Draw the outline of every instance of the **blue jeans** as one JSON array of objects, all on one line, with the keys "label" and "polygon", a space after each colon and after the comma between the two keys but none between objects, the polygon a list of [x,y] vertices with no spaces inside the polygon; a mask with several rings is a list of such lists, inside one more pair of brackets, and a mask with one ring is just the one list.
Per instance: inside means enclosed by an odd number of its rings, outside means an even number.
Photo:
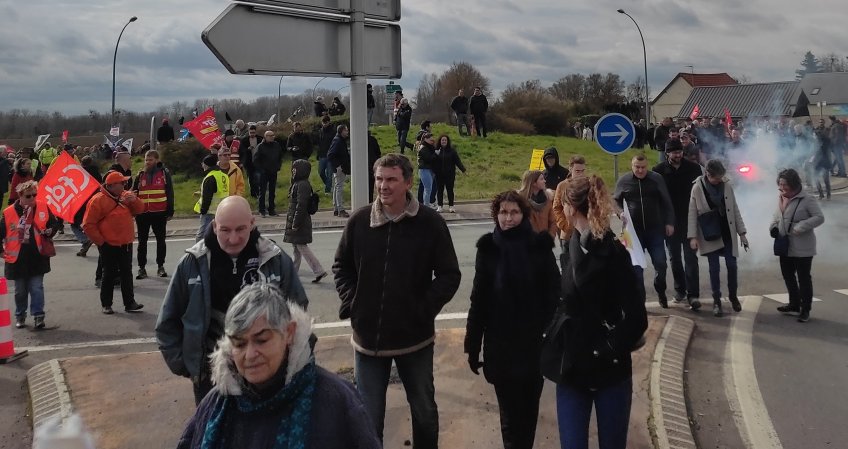
[{"label": "blue jeans", "polygon": [[556,389],[557,417],[560,436],[561,449],[588,449],[589,427],[593,403],[595,408],[598,431],[598,441],[600,449],[625,449],[627,444],[627,437],[631,406],[632,386],[632,379],[629,378],[619,384],[596,390],[589,390],[558,384]]},{"label": "blue jeans", "polygon": [[392,357],[375,357],[355,352],[355,381],[364,405],[376,428],[378,436],[382,442],[386,404],[386,395],[393,359],[405,390],[412,417],[413,447],[417,449],[438,449],[439,416],[436,403],[433,373],[433,365],[434,343],[413,353]]},{"label": "blue jeans", "polygon": [[319,175],[324,184],[324,192],[329,194],[332,190],[332,174],[333,172],[327,157],[323,157],[318,159],[319,167]]},{"label": "blue jeans", "polygon": [[844,157],[844,149],[842,145],[833,145],[832,149],[834,164],[837,168],[837,176],[842,177],[846,177],[846,167]]},{"label": "blue jeans", "polygon": [[73,224],[71,224],[71,229],[75,237],[79,242],[84,244],[85,243],[89,242],[89,239],[80,226]]},{"label": "blue jeans", "polygon": [[422,195],[420,195],[423,199],[425,204],[431,204],[431,196],[434,191],[433,187],[434,183],[434,175],[432,170],[428,169],[419,169],[419,175],[421,182]]},{"label": "blue jeans", "polygon": [[729,298],[737,298],[738,280],[737,258],[733,254],[733,245],[732,241],[724,240],[724,248],[706,254],[709,266],[710,283],[712,292],[713,300],[721,299],[720,266],[719,257],[724,257],[727,271],[728,294]]},{"label": "blue jeans", "polygon": [[373,122],[373,117],[375,109],[376,108],[368,108],[367,110],[368,126],[371,126]]},{"label": "blue jeans", "polygon": [[43,274],[15,280],[15,304],[16,306],[15,317],[26,317],[27,314],[28,298],[30,299],[29,304],[30,313],[34,316],[44,316],[44,299]]},{"label": "blue jeans", "polygon": [[208,228],[214,218],[214,214],[201,214],[200,217],[200,221],[198,230],[196,234],[196,243],[204,239]]},{"label": "blue jeans", "polygon": [[[667,262],[666,258],[664,229],[660,231],[648,231],[639,236],[643,248],[648,251],[655,272],[653,284],[659,300],[663,301],[667,300],[666,291],[666,280]],[[642,268],[638,266],[633,266],[639,280],[638,285],[640,294],[644,300],[646,296],[644,285],[644,278]]]}]

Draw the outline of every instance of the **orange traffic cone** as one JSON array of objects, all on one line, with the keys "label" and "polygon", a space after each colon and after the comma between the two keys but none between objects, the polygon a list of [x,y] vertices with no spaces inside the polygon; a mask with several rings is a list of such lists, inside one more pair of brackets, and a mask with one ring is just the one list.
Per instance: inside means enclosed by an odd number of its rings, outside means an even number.
[{"label": "orange traffic cone", "polygon": [[0,364],[10,363],[27,355],[27,351],[24,351],[16,353],[14,349],[14,344],[12,336],[12,326],[11,313],[9,309],[9,304],[7,282],[6,277],[0,277]]}]

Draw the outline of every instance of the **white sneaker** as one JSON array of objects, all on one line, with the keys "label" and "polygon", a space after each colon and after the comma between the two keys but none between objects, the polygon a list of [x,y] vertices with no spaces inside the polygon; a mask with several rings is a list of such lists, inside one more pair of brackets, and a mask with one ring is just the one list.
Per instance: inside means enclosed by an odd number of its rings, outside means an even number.
[{"label": "white sneaker", "polygon": [[452,213],[456,213],[456,211],[454,207],[452,206],[450,207],[449,208],[449,212]]},{"label": "white sneaker", "polygon": [[437,206],[435,210],[440,213],[442,212],[442,206]]},{"label": "white sneaker", "polygon": [[430,208],[435,210],[437,208],[437,204],[435,203],[431,203],[427,205],[429,206],[427,207],[431,207]]}]

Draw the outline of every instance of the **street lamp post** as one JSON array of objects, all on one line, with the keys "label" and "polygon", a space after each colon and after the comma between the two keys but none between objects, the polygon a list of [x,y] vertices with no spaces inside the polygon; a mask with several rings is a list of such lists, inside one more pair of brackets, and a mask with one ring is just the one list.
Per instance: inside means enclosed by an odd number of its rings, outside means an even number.
[{"label": "street lamp post", "polygon": [[625,15],[632,20],[636,26],[640,36],[643,48],[644,71],[645,83],[645,103],[646,119],[649,124],[651,122],[650,115],[649,96],[648,81],[647,62],[646,49],[643,35],[639,26],[635,19],[627,13],[622,9],[618,9],[617,12]]},{"label": "street lamp post", "polygon": [[131,23],[137,20],[137,16],[132,16],[129,20],[124,26],[117,40],[114,54],[113,59],[113,66],[112,89],[111,116],[110,121],[110,125],[114,126],[115,122],[115,89],[116,67],[116,61],[118,46],[123,33],[127,26]]},{"label": "street lamp post", "polygon": [[281,86],[284,76],[280,76],[280,80],[278,86],[278,95],[277,108],[278,110],[277,115],[278,119],[282,119],[282,113],[281,106],[280,101],[281,103]]},{"label": "street lamp post", "polygon": [[315,101],[315,91],[320,83],[328,77],[322,77],[314,86],[312,92],[312,101]]}]

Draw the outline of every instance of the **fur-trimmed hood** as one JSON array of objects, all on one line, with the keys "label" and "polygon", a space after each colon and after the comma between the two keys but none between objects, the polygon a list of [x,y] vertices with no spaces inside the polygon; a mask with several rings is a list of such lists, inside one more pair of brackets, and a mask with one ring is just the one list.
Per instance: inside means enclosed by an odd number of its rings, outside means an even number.
[{"label": "fur-trimmed hood", "polygon": [[[287,386],[291,381],[293,376],[305,367],[312,358],[313,354],[309,341],[312,333],[312,318],[303,308],[292,302],[288,302],[291,315],[291,319],[297,323],[297,329],[286,360],[287,368],[285,383]],[[219,393],[224,396],[238,396],[242,394],[241,383],[239,376],[231,356],[232,348],[229,338],[225,335],[218,342],[217,348],[210,356],[212,372],[212,381]]]}]

